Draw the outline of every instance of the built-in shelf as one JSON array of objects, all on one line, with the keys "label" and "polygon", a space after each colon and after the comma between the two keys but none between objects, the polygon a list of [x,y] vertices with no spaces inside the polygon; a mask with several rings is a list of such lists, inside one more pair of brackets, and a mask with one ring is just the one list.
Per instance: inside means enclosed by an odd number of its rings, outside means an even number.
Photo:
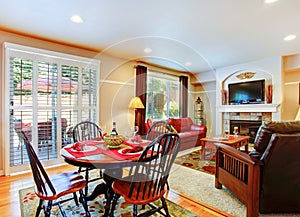
[{"label": "built-in shelf", "polygon": [[241,105],[222,105],[218,107],[218,112],[278,112],[278,107],[281,105],[279,104],[245,104]]},{"label": "built-in shelf", "polygon": [[284,72],[289,73],[300,72],[300,68],[292,68],[288,69],[284,69]]}]

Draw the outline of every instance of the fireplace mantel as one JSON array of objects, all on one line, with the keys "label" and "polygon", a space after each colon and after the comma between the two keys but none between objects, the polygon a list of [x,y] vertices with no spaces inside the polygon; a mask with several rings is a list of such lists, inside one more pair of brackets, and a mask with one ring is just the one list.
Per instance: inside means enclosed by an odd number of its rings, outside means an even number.
[{"label": "fireplace mantel", "polygon": [[278,106],[279,108],[280,104],[244,104],[242,105],[222,105],[218,107],[217,111],[220,112],[278,112]]}]

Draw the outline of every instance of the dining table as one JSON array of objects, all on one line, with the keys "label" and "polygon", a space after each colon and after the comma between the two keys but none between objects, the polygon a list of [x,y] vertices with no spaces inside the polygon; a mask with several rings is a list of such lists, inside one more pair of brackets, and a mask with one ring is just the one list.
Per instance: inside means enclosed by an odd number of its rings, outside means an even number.
[{"label": "dining table", "polygon": [[101,139],[95,139],[80,142],[82,146],[81,150],[75,147],[75,143],[67,145],[61,149],[60,154],[64,161],[69,164],[80,167],[91,168],[98,168],[102,170],[103,177],[103,181],[98,183],[90,195],[86,195],[86,200],[91,201],[95,199],[99,194],[104,194],[107,201],[105,209],[104,216],[108,216],[109,212],[110,204],[110,200],[113,193],[111,186],[113,181],[122,178],[123,174],[123,169],[132,167],[138,159],[142,151],[132,152],[128,152],[124,150],[133,149],[137,147],[137,146],[144,147],[152,142],[148,140],[132,141],[129,139],[123,141],[122,145],[111,148]]}]

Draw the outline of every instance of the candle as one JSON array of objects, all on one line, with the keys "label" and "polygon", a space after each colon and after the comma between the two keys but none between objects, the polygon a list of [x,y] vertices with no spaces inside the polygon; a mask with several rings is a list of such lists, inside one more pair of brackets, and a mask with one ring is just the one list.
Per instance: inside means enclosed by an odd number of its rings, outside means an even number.
[{"label": "candle", "polygon": [[234,133],[238,133],[238,127],[236,125],[233,130]]}]

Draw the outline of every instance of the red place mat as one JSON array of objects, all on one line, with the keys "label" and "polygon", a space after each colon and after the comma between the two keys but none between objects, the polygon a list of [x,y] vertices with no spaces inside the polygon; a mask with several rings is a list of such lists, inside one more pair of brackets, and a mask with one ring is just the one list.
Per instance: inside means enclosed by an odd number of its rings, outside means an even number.
[{"label": "red place mat", "polygon": [[104,152],[103,153],[108,156],[117,160],[125,160],[139,157],[141,153],[133,154],[135,153],[129,154],[131,155],[127,154],[120,154],[118,151],[121,149],[109,149]]},{"label": "red place mat", "polygon": [[[119,153],[119,149],[120,151],[119,147],[118,149],[109,149],[103,153],[106,154],[106,155],[118,160],[125,160],[139,157],[141,153],[142,152],[137,153],[123,154]],[[127,145],[132,147],[141,146],[145,147],[151,143],[151,141],[144,140],[143,142],[135,143],[130,142],[128,141],[124,141],[123,144]]]},{"label": "red place mat", "polygon": [[95,150],[89,151],[76,151],[71,147],[67,147],[64,149],[70,153],[70,154],[76,158],[78,158],[86,156],[94,155],[99,154],[103,154],[105,151],[98,147],[93,145],[86,145],[94,148],[95,146]]},{"label": "red place mat", "polygon": [[133,147],[138,146],[143,146],[144,147],[150,144],[152,142],[148,140],[144,140],[141,142],[136,143],[138,142],[136,142],[124,141],[123,144],[128,145]]}]

